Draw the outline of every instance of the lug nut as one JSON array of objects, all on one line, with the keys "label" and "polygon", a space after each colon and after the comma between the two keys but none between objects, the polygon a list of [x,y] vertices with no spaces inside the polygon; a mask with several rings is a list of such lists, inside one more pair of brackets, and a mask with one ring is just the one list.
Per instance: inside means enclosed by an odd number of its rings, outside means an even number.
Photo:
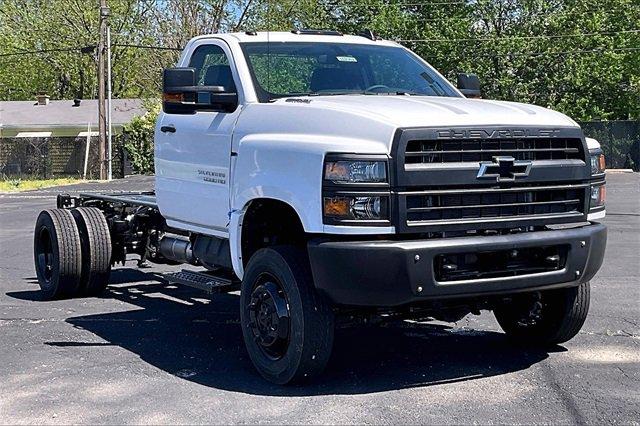
[{"label": "lug nut", "polygon": [[417,262],[420,260],[420,255],[416,254],[414,257],[414,261]]},{"label": "lug nut", "polygon": [[586,245],[586,241],[581,241],[580,244],[581,247],[585,247]]},{"label": "lug nut", "polygon": [[576,278],[580,277],[581,273],[578,269],[576,272],[575,270],[575,276]]},{"label": "lug nut", "polygon": [[423,291],[423,288],[420,286],[417,287],[417,292],[419,292],[419,293]]}]

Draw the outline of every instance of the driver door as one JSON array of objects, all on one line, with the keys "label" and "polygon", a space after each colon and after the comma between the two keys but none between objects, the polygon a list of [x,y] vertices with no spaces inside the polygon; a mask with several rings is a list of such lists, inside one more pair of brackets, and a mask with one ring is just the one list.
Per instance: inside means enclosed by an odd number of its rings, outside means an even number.
[{"label": "driver door", "polygon": [[[163,113],[156,132],[156,190],[159,207],[169,226],[217,236],[227,236],[230,202],[230,167],[232,134],[241,106],[233,112],[198,111],[191,114],[173,114]],[[203,40],[193,48],[189,61],[182,66],[195,68],[197,86],[222,86],[228,91],[236,91],[238,75],[233,65],[228,47],[222,40]]]}]

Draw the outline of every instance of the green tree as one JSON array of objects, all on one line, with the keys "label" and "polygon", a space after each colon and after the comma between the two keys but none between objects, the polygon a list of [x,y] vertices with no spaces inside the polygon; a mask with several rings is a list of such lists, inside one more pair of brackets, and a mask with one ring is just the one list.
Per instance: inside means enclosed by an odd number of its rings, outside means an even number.
[{"label": "green tree", "polygon": [[[156,97],[160,89],[162,68],[175,64],[181,49],[191,37],[205,33],[247,30],[288,30],[292,28],[330,28],[353,34],[367,28],[385,38],[396,40],[415,51],[453,81],[458,71],[475,72],[482,78],[484,94],[487,98],[528,102],[560,110],[578,120],[605,119],[638,119],[640,114],[640,2],[635,0],[273,0],[110,0],[113,49],[113,88],[115,97]],[[0,5],[0,99],[31,99],[34,92],[42,90],[58,98],[95,97],[97,89],[95,56],[79,54],[77,50],[6,56],[2,54],[97,44],[98,9],[96,0],[1,0]],[[138,46],[158,46],[174,50],[143,48]]]},{"label": "green tree", "polygon": [[154,100],[147,100],[143,105],[146,111],[143,115],[134,117],[131,122],[125,125],[123,134],[125,150],[135,172],[142,174],[154,174],[154,143],[153,139],[156,120],[161,108],[161,102]]}]

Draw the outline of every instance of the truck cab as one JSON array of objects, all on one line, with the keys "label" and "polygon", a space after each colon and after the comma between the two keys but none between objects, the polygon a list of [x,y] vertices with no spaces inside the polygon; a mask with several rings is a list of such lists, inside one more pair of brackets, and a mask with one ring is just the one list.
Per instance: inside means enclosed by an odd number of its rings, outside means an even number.
[{"label": "truck cab", "polygon": [[[187,44],[176,68],[164,70],[163,111],[158,118],[155,136],[156,193],[118,202],[140,206],[151,219],[134,223],[145,239],[119,236],[113,215],[126,223],[118,229],[132,229],[131,219],[100,203],[114,244],[112,261],[124,261],[132,251],[153,262],[183,262],[202,267],[215,283],[238,283],[242,331],[253,366],[268,380],[281,384],[306,380],[322,372],[331,352],[334,328],[347,317],[354,321],[381,321],[385,319],[433,318],[452,322],[481,309],[492,310],[504,330],[513,340],[543,346],[566,342],[578,332],[586,317],[589,303],[589,281],[601,266],[606,242],[606,228],[598,222],[605,216],[605,161],[597,141],[586,138],[577,123],[561,113],[533,105],[478,99],[477,78],[465,74],[456,88],[418,55],[394,42],[378,39],[369,32],[355,37],[328,30],[208,35],[194,38]],[[58,203],[64,208],[84,208],[96,196]]]}]

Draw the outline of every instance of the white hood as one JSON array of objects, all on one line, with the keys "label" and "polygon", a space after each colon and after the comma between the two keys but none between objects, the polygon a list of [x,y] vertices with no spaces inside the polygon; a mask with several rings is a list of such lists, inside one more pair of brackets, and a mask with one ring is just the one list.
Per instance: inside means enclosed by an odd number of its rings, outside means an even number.
[{"label": "white hood", "polygon": [[[496,125],[578,127],[577,123],[563,114],[546,108],[513,102],[444,97],[375,95],[344,95],[340,96],[324,96],[300,98],[305,99],[310,107],[330,109],[348,114],[355,114],[379,120],[398,127],[447,126],[481,126]],[[283,99],[277,102],[287,102]]]},{"label": "white hood", "polygon": [[577,128],[578,124],[565,115],[550,109],[519,103],[461,98],[416,96],[364,95],[341,95],[283,98],[271,103],[252,103],[245,107],[236,125],[233,149],[237,152],[238,145],[251,139],[260,140],[281,141],[289,151],[315,150],[320,157],[327,152],[353,152],[373,154],[390,153],[397,128],[437,127],[446,128],[457,126],[484,128],[492,126],[550,128],[568,127]]}]

